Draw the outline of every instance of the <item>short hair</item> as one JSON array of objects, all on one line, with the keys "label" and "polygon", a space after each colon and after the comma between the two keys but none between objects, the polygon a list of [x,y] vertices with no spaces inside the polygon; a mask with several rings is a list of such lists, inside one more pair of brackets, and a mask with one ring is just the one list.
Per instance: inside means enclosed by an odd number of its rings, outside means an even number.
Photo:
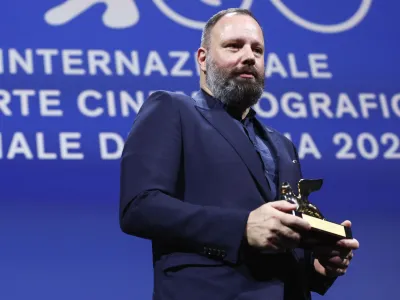
[{"label": "short hair", "polygon": [[255,17],[250,10],[241,8],[228,8],[230,9],[223,10],[214,15],[208,20],[203,29],[201,39],[201,46],[207,48],[210,46],[211,38],[211,32],[214,27],[221,18],[226,15],[232,13],[234,13],[242,15],[246,15],[251,17],[257,22],[261,29],[261,26],[259,22]]}]

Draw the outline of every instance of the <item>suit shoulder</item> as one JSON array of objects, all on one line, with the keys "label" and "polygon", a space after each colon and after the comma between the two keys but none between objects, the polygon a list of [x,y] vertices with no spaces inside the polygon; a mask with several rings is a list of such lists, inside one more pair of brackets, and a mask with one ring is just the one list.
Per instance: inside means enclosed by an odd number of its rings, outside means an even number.
[{"label": "suit shoulder", "polygon": [[163,90],[157,90],[152,92],[143,103],[140,108],[137,114],[137,118],[145,112],[143,111],[150,112],[162,110],[163,111],[169,110],[167,111],[172,111],[179,112],[179,107],[186,103],[188,103],[193,100],[188,96],[180,93]]},{"label": "suit shoulder", "polygon": [[177,92],[170,91],[164,90],[157,90],[152,93],[148,98],[148,100],[155,99],[168,99],[167,101],[173,102],[176,105],[186,105],[189,103],[193,103],[193,99],[189,96],[185,94]]}]

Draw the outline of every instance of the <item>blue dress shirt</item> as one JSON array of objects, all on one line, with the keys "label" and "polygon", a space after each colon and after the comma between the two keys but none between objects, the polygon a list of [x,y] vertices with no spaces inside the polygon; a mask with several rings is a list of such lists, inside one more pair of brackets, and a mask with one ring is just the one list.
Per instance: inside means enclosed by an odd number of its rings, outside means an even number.
[{"label": "blue dress shirt", "polygon": [[272,193],[274,201],[277,197],[278,177],[278,173],[276,160],[276,156],[272,150],[268,140],[259,131],[255,125],[255,118],[256,112],[251,108],[245,119],[242,120],[240,117],[236,116],[234,112],[224,106],[227,111],[232,117],[235,122],[239,127],[247,136],[252,144],[260,159],[265,176],[268,182]]}]

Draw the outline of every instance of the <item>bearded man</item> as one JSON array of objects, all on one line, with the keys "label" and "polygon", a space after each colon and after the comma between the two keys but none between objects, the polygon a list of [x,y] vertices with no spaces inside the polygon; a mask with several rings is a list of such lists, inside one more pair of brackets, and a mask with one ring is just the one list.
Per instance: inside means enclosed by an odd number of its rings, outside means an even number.
[{"label": "bearded man", "polygon": [[[123,233],[152,240],[154,276],[153,300],[183,300],[310,299],[312,290],[323,295],[338,277],[345,273],[358,243],[355,239],[341,240],[335,248],[308,251],[298,248],[301,236],[311,228],[304,219],[287,213],[295,209],[295,205],[279,199],[279,187],[282,182],[289,182],[293,188],[302,176],[297,152],[292,142],[275,130],[264,126],[258,119],[252,107],[259,100],[264,88],[264,63],[265,49],[262,29],[249,10],[230,9],[219,12],[209,20],[203,31],[201,45],[197,53],[197,60],[201,71],[199,92],[193,97],[166,91],[157,91],[147,99],[136,117],[123,151],[121,162],[120,225]],[[350,222],[345,220],[344,225],[350,226]]]}]

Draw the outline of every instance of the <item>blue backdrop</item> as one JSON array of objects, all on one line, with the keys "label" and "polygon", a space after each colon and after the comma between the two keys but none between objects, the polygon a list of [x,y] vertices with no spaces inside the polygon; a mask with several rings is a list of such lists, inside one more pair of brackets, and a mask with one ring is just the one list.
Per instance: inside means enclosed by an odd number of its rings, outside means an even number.
[{"label": "blue backdrop", "polygon": [[398,197],[400,157],[400,107],[399,2],[392,0],[267,1],[169,0],[138,1],[130,0],[53,0],[21,1],[3,0],[0,4],[0,176],[1,187],[0,232],[0,299],[13,299],[151,299],[152,273],[150,242],[121,234],[118,223],[119,157],[123,143],[138,109],[152,90],[165,89],[191,93],[197,90],[199,78],[195,58],[203,22],[220,9],[239,6],[250,7],[263,26],[266,40],[266,90],[256,109],[262,121],[286,134],[298,145],[305,177],[321,177],[325,179],[323,189],[311,198],[332,221],[340,222],[349,218],[353,223],[353,231],[361,246],[347,275],[339,279],[324,299],[399,299],[395,283],[399,266],[397,254],[400,202]]}]

